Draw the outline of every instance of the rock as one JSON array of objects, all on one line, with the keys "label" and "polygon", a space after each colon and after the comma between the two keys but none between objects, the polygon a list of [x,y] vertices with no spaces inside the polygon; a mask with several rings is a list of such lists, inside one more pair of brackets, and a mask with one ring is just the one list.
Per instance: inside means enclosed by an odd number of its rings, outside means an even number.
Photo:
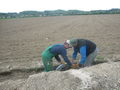
[{"label": "rock", "polygon": [[120,55],[119,54],[117,55],[116,53],[114,56],[113,54],[113,59],[112,57],[113,61],[116,61],[114,62],[120,61]]},{"label": "rock", "polygon": [[120,88],[119,81],[118,81],[120,77],[120,62],[110,62],[112,63],[107,63],[96,65],[93,66],[80,69],[77,70],[73,69],[66,71],[61,72],[59,71],[43,72],[38,74],[32,75],[29,77],[22,88],[19,89],[22,90],[119,90]]},{"label": "rock", "polygon": [[12,70],[12,66],[8,65],[7,68],[7,69]]},{"label": "rock", "polygon": [[45,38],[47,40],[50,38]]}]

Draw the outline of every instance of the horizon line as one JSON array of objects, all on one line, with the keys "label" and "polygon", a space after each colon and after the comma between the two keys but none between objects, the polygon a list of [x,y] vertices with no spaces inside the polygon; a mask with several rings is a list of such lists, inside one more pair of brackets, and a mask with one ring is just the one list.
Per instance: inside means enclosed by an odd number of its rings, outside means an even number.
[{"label": "horizon line", "polygon": [[120,8],[111,8],[109,9],[100,9],[88,10],[84,10],[72,9],[64,10],[66,9],[61,9],[49,10],[40,10],[42,11],[34,10],[25,10],[17,12],[18,11],[12,12],[0,12],[1,13],[19,13],[25,11],[35,11],[39,12],[50,11],[62,10],[65,11],[73,10],[84,11],[88,12],[91,11],[104,10],[119,9],[120,9]]}]

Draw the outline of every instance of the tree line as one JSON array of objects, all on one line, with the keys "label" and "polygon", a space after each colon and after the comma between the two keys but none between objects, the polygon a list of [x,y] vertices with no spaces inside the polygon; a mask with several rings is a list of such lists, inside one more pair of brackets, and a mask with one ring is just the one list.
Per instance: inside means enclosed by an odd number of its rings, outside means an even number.
[{"label": "tree line", "polygon": [[42,11],[24,11],[17,13],[0,13],[0,17],[1,19],[12,18],[18,18],[33,17],[38,17],[53,16],[61,16],[76,15],[87,15],[102,14],[120,14],[120,9],[115,8],[117,9],[103,10],[97,10],[87,11],[73,10],[66,10],[68,11],[62,10],[58,10],[48,11],[50,10]]}]

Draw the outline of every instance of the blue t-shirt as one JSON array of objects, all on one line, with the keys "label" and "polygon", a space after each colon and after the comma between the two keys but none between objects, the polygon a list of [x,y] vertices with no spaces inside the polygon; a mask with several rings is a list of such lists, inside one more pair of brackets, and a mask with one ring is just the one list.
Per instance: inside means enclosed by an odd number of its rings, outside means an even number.
[{"label": "blue t-shirt", "polygon": [[80,62],[79,60],[79,64],[84,64],[86,60],[86,46],[83,46],[79,48],[74,48],[74,53],[73,51],[72,58],[75,59],[76,59],[77,55],[77,53],[80,53],[81,57]]},{"label": "blue t-shirt", "polygon": [[67,64],[71,66],[72,65],[67,56],[67,52],[64,46],[65,45],[58,44],[57,44],[53,45],[53,46],[50,50],[50,52],[54,54],[57,61],[60,62],[61,60],[59,56],[60,54],[64,60]]}]

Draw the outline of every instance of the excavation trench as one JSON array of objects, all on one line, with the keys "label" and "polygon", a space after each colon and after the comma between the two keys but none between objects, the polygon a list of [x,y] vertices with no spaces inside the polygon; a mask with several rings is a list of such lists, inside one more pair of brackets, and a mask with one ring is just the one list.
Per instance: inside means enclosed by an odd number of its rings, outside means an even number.
[{"label": "excavation trench", "polygon": [[2,82],[10,79],[11,80],[24,79],[28,78],[30,74],[31,75],[36,74],[42,72],[43,72],[44,67],[43,69],[43,67],[38,67],[40,68],[36,68],[24,69],[15,69],[8,71],[7,71],[0,73],[0,82]]},{"label": "excavation trench", "polygon": [[[43,72],[44,71],[44,67],[38,67],[36,68],[22,69],[15,69],[3,72],[0,72],[0,82],[2,82],[8,80],[15,80],[22,79],[26,79],[31,75]],[[102,63],[106,63],[104,62],[98,62],[94,63],[94,65]],[[58,66],[57,64],[55,67],[54,65],[54,69]],[[69,69],[63,69],[65,70],[61,70],[64,71]]]},{"label": "excavation trench", "polygon": [[[8,80],[15,80],[22,79],[26,79],[31,75],[39,73],[44,72],[44,67],[34,67],[36,68],[22,69],[14,69],[2,72],[0,72],[0,82],[2,82]],[[55,64],[54,69],[59,66],[57,64],[56,66]]]}]

